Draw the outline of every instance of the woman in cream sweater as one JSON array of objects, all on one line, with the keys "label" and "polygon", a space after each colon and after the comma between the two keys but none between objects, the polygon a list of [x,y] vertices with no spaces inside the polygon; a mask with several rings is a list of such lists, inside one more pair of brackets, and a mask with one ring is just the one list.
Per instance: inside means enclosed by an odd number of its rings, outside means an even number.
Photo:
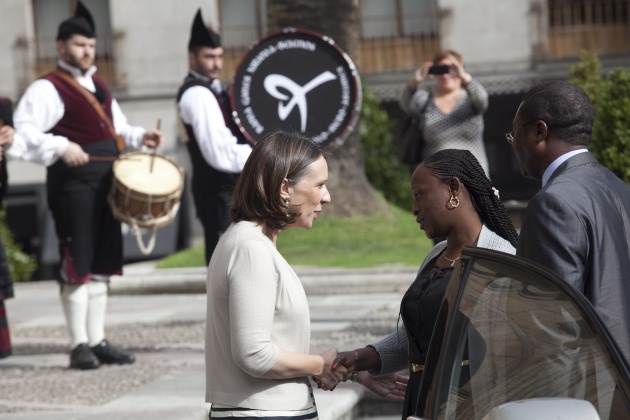
[{"label": "woman in cream sweater", "polygon": [[229,417],[261,417],[315,419],[317,414],[309,377],[314,377],[327,389],[333,388],[342,378],[344,372],[331,370],[331,364],[338,352],[334,348],[319,354],[310,354],[310,318],[308,302],[299,278],[276,248],[276,240],[283,230],[290,227],[310,229],[325,204],[331,200],[326,184],[328,173],[327,163],[322,151],[316,143],[299,135],[277,132],[256,144],[240,176],[232,197],[231,212],[232,224],[222,236],[209,263],[207,283],[206,372],[206,400],[212,403],[210,418]]}]

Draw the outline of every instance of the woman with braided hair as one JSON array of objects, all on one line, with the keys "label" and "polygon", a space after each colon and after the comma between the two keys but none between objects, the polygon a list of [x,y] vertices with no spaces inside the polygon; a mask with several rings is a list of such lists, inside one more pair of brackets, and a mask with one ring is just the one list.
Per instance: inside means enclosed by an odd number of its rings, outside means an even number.
[{"label": "woman with braided hair", "polygon": [[493,187],[480,164],[469,150],[446,149],[429,156],[414,172],[410,183],[414,202],[412,210],[417,222],[429,238],[447,238],[431,249],[422,264],[415,279],[401,301],[400,314],[404,326],[377,343],[351,351],[339,353],[333,366],[345,366],[352,380],[369,384],[370,375],[385,375],[409,368],[409,376],[403,409],[403,419],[413,414],[427,351],[442,300],[455,264],[465,246],[476,246],[514,254],[518,236],[506,209],[500,200],[498,190]]}]

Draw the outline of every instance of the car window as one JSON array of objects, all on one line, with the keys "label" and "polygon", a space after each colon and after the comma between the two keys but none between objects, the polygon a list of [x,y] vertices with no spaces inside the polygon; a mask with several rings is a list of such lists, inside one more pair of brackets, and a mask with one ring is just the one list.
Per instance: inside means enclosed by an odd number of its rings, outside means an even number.
[{"label": "car window", "polygon": [[[421,396],[430,396],[436,400],[428,405],[433,412],[432,418],[457,419],[480,419],[493,408],[503,403],[530,398],[565,397],[590,401],[603,418],[630,418],[627,398],[628,390],[627,366],[619,366],[619,356],[613,356],[614,349],[591,309],[576,297],[574,292],[552,275],[519,258],[502,254],[475,250],[472,257],[463,258],[447,291],[443,307],[449,309],[448,324],[437,328],[432,341],[428,359],[439,353],[441,367],[422,380],[424,388],[429,380],[435,392],[421,392]],[[441,337],[439,331],[446,329],[447,334]]]}]

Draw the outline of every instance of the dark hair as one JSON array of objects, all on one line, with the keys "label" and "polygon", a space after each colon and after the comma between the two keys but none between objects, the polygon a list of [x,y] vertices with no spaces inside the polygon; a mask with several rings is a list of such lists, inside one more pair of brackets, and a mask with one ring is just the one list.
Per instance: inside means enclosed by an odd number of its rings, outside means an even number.
[{"label": "dark hair", "polygon": [[295,184],[308,173],[310,164],[316,161],[321,156],[325,156],[320,146],[312,140],[296,132],[275,131],[255,145],[240,175],[232,196],[231,205],[231,221],[235,223],[244,220],[265,223],[273,229],[282,229],[294,221],[300,215],[299,208],[285,203],[281,198],[280,193],[283,181],[287,179],[290,183]]},{"label": "dark hair", "polygon": [[576,85],[560,80],[552,80],[538,85],[527,92],[520,105],[519,112],[524,122],[543,120],[555,135],[570,145],[589,145],[593,124],[593,112],[590,100],[584,91]]},{"label": "dark hair", "polygon": [[518,236],[506,209],[491,183],[477,160],[469,150],[445,149],[435,153],[425,160],[421,165],[425,167],[435,176],[443,182],[447,182],[456,176],[469,192],[473,206],[483,223],[493,231],[516,247],[518,240]]},{"label": "dark hair", "polygon": [[458,53],[453,50],[448,49],[450,50],[444,50],[437,52],[433,58],[433,63],[434,65],[438,63],[440,61],[446,58],[447,58],[448,55],[452,55],[454,57],[463,65],[464,63],[463,57]]}]

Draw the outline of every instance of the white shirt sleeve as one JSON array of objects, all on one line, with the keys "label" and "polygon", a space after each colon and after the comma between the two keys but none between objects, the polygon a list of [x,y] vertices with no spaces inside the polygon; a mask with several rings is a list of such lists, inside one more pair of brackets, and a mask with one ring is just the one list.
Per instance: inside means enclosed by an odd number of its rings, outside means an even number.
[{"label": "white shirt sleeve", "polygon": [[46,132],[53,128],[64,115],[65,108],[60,96],[52,83],[44,79],[39,79],[30,85],[20,100],[14,114],[14,123],[17,137],[7,151],[8,157],[12,159],[20,159],[37,162],[49,166],[56,162],[65,151],[68,144],[68,138],[61,136],[57,136]]},{"label": "white shirt sleeve", "polygon": [[210,90],[202,86],[193,86],[185,91],[180,100],[179,104],[180,118],[186,124],[191,125],[203,156],[207,163],[216,170],[229,173],[240,173],[251,151],[251,147],[247,144],[238,144],[237,139],[226,125],[218,102]]},{"label": "white shirt sleeve", "polygon": [[129,125],[126,115],[124,115],[120,106],[116,100],[112,98],[111,111],[112,111],[113,123],[116,134],[124,136],[126,146],[130,149],[134,150],[138,150],[142,148],[142,140],[143,136],[146,131],[143,127]]},{"label": "white shirt sleeve", "polygon": [[[14,123],[16,131],[16,138],[11,146],[7,150],[8,157],[12,159],[19,159],[41,163],[47,166],[54,164],[65,151],[69,140],[65,137],[48,133],[61,119],[65,112],[65,107],[61,98],[51,81],[40,79],[30,85],[19,102],[14,114]],[[127,147],[136,150],[142,148],[142,138],[146,130],[142,127],[130,126],[117,101],[113,98],[111,107],[115,132],[124,137]],[[84,78],[79,80],[80,85],[94,92],[94,85],[91,78]]]}]

